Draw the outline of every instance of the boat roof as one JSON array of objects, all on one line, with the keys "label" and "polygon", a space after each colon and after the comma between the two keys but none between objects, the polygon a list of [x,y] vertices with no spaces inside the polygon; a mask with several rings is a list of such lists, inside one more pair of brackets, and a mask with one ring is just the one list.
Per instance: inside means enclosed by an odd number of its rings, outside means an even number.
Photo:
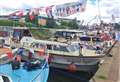
[{"label": "boat roof", "polygon": [[78,33],[81,32],[85,32],[81,30],[76,30],[70,29],[72,30],[68,29],[59,29],[56,31],[59,31],[66,32],[64,31],[69,32],[74,32]]},{"label": "boat roof", "polygon": [[50,45],[62,45],[67,46],[69,44],[65,43],[64,43],[53,41],[41,40],[36,40],[32,43],[41,43],[47,45],[45,44]]}]

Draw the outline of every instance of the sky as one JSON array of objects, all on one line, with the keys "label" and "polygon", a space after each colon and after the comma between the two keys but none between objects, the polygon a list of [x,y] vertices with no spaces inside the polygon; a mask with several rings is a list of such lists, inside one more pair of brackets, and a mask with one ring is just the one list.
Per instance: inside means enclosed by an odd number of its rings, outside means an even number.
[{"label": "sky", "polygon": [[[61,4],[72,2],[79,1],[77,0],[0,0],[0,5],[13,8],[19,8],[28,6],[29,7],[35,7],[48,6],[53,5],[56,4],[54,5]],[[15,5],[14,6],[14,4],[15,4]]]},{"label": "sky", "polygon": [[[77,13],[66,18],[77,18],[79,20],[84,20],[88,22],[97,22],[98,20],[99,19],[93,20],[91,19],[94,19],[96,15],[100,15],[99,14],[98,12],[100,12],[101,19],[105,21],[105,22],[109,22],[112,21],[112,16],[113,14],[116,20],[114,21],[119,21],[120,19],[120,0],[91,0],[87,0],[86,11],[81,13]],[[0,0],[0,9],[11,8],[17,8],[15,9],[24,8],[32,8],[44,6],[44,7],[52,5],[65,4],[63,3],[75,2],[80,0]],[[98,1],[99,1],[99,5],[100,11],[98,11]],[[1,11],[0,13],[1,15]]]}]

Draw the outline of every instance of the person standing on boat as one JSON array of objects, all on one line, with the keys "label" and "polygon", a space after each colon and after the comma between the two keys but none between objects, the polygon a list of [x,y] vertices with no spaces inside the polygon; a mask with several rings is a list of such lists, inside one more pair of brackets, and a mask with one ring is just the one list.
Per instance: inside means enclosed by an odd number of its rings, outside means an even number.
[{"label": "person standing on boat", "polygon": [[30,48],[29,51],[28,55],[28,59],[29,59],[33,58],[34,54],[35,53],[33,48]]},{"label": "person standing on boat", "polygon": [[15,58],[16,61],[21,62],[22,59],[20,55],[17,55]]},{"label": "person standing on boat", "polygon": [[18,54],[21,56],[25,55],[24,54],[24,48],[20,47],[18,50]]},{"label": "person standing on boat", "polygon": [[49,55],[46,44],[44,49],[45,51],[45,59],[48,63],[49,57]]},{"label": "person standing on boat", "polygon": [[15,70],[20,68],[21,56],[20,55],[16,55],[15,59],[13,60],[11,64],[12,68],[12,70]]},{"label": "person standing on boat", "polygon": [[45,45],[42,47],[41,48],[38,53],[39,55],[39,56],[43,57],[48,63],[49,55],[47,50],[47,46]]}]

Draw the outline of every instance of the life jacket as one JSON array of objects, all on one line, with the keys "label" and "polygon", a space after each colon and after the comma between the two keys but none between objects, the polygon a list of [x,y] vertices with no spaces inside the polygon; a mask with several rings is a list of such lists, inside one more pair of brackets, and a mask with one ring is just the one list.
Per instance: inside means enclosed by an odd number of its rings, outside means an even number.
[{"label": "life jacket", "polygon": [[8,52],[7,55],[9,60],[12,60],[13,59],[13,55],[12,52]]},{"label": "life jacket", "polygon": [[21,56],[19,55],[17,55],[16,58],[17,61],[21,61]]}]

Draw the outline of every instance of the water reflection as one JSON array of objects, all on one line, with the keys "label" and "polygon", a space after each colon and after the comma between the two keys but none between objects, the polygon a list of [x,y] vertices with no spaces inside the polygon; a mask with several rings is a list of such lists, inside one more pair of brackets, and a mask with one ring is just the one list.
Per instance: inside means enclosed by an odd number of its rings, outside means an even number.
[{"label": "water reflection", "polygon": [[97,69],[93,72],[88,73],[90,72],[81,72],[83,71],[79,72],[72,73],[65,70],[60,69],[50,68],[49,79],[48,77],[48,82],[88,82],[94,75],[98,69],[98,66]]}]

